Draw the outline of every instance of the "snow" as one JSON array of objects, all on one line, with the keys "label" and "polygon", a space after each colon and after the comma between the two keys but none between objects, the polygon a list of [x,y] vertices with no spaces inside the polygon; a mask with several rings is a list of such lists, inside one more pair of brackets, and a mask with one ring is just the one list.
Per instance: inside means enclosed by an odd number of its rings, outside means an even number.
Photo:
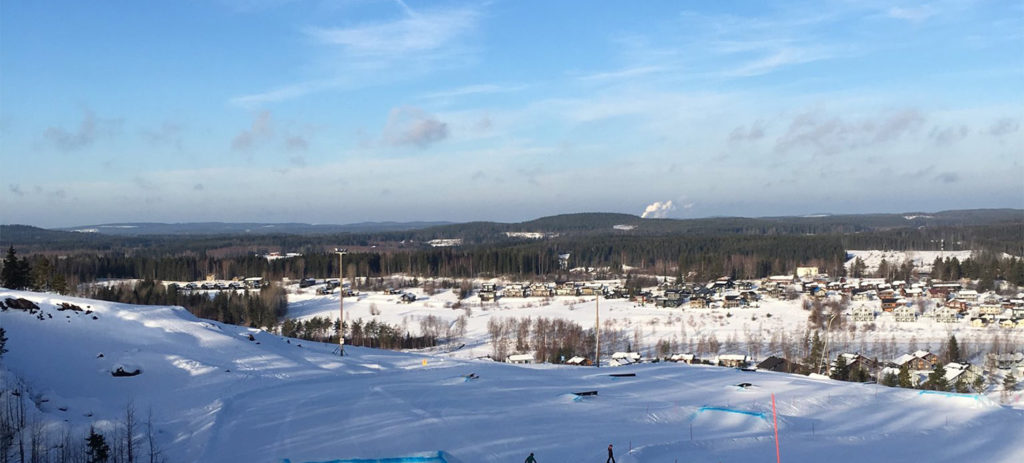
[{"label": "snow", "polygon": [[[847,250],[849,258],[845,264],[848,271],[858,256],[865,264],[866,273],[874,273],[883,259],[888,263],[898,265],[905,261],[911,260],[920,272],[931,272],[934,260],[938,257],[944,260],[955,258],[961,262],[973,256],[976,252],[971,250],[951,251],[896,251],[874,250]],[[1003,252],[1002,257],[1007,258],[1012,256]]]},{"label": "snow", "polygon": [[[603,461],[608,443],[614,444],[617,460],[626,463],[678,461],[771,461],[774,454],[771,398],[776,400],[782,461],[860,462],[864,461],[1013,462],[1024,460],[1024,404],[1003,406],[971,396],[921,394],[917,391],[783,374],[674,363],[634,364],[613,369],[542,364],[517,365],[473,359],[464,349],[450,354],[383,351],[349,346],[344,358],[332,353],[337,346],[285,339],[263,331],[200,320],[179,307],[138,306],[0,289],[0,299],[24,297],[42,306],[43,319],[17,309],[0,313],[0,325],[7,330],[9,352],[0,359],[4,382],[23,381],[40,400],[36,417],[83,435],[93,423],[100,432],[109,433],[130,399],[143,417],[151,408],[159,442],[168,461],[278,461],[303,462],[439,455],[450,463],[521,461],[532,451],[540,462]],[[593,301],[568,298],[543,306],[524,307],[536,300],[484,309],[474,306],[471,326],[492,316],[565,316],[592,321]],[[398,296],[363,296],[344,305],[353,317],[369,318],[368,306],[376,302],[391,321],[428,312],[459,314],[464,311],[445,308],[445,292],[411,304],[387,303]],[[669,317],[664,309],[634,308],[627,301],[601,301],[602,318],[624,323],[636,310],[638,321]],[[307,317],[321,308],[336,315],[337,296],[296,295],[297,308]],[[143,370],[137,377],[115,378],[109,373],[118,364]],[[467,334],[468,348],[485,355],[484,336]],[[76,304],[95,313],[56,311],[60,301]],[[573,392],[596,390],[598,395],[579,397]],[[635,373],[636,377],[610,377],[609,373]],[[776,311],[784,318],[782,306],[766,303]]]}]

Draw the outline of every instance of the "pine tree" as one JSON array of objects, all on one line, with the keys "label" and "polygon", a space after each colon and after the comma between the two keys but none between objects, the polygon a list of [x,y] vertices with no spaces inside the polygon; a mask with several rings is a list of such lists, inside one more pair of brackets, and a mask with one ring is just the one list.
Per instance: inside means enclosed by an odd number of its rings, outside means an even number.
[{"label": "pine tree", "polygon": [[910,373],[908,365],[904,364],[900,368],[897,378],[898,386],[902,388],[913,388],[914,384],[912,382]]},{"label": "pine tree", "polygon": [[23,289],[28,288],[31,284],[31,269],[27,259],[17,259],[15,250],[12,245],[3,261],[3,269],[0,273],[0,284],[9,289]]},{"label": "pine tree", "polygon": [[110,453],[110,449],[103,435],[96,433],[94,428],[90,427],[90,433],[86,440],[87,442],[87,463],[106,463],[109,459]]},{"label": "pine tree", "polygon": [[5,347],[8,339],[6,336],[6,332],[4,328],[0,327],[0,357],[2,357],[4,353],[8,352]]},{"label": "pine tree", "polygon": [[842,354],[837,358],[834,370],[830,376],[833,379],[844,381],[847,381],[849,378],[849,369],[845,358]]},{"label": "pine tree", "polygon": [[1014,389],[1017,383],[1016,379],[1012,373],[1008,373],[1004,378],[1003,387],[1005,391],[1010,391]]},{"label": "pine tree", "polygon": [[928,389],[939,391],[948,391],[948,384],[945,378],[946,371],[940,362],[936,364],[936,365],[932,373],[929,374],[928,385]]},{"label": "pine tree", "polygon": [[947,348],[946,352],[947,362],[960,362],[961,358],[961,355],[957,340],[954,335],[951,335],[947,343]]},{"label": "pine tree", "polygon": [[889,387],[895,387],[900,385],[899,380],[896,374],[895,374],[890,371],[884,375],[882,380],[882,384]]}]

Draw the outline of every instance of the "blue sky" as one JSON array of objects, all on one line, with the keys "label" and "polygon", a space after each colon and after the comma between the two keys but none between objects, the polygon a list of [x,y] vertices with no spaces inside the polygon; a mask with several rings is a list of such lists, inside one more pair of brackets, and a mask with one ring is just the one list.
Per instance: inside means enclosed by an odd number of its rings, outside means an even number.
[{"label": "blue sky", "polygon": [[126,221],[238,221],[336,223],[391,220],[518,221],[559,213],[602,211],[630,213],[669,217],[751,216],[920,211],[985,207],[1024,207],[1024,5],[1004,1],[612,2],[477,2],[228,0],[155,2],[3,2],[0,6],[0,149],[5,173],[0,198],[0,223],[22,223],[50,227]]}]

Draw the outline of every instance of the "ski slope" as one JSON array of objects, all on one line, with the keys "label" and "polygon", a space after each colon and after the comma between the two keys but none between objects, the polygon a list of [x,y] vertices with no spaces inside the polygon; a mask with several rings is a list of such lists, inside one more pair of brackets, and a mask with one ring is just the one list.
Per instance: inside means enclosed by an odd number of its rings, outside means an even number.
[{"label": "ski slope", "polygon": [[[944,395],[772,373],[667,363],[608,368],[500,364],[484,360],[347,347],[345,358],[333,353],[335,346],[289,340],[264,332],[197,319],[181,308],[128,305],[0,289],[0,299],[24,297],[40,305],[42,317],[16,309],[0,312],[0,321],[9,339],[1,370],[6,385],[22,380],[39,406],[33,415],[56,431],[65,426],[84,436],[90,425],[109,433],[130,400],[141,416],[152,410],[157,439],[168,461],[237,462],[300,462],[423,455],[442,451],[449,463],[518,462],[534,451],[539,462],[604,462],[607,444],[614,444],[619,462],[713,461],[730,462],[774,461],[771,397],[775,394],[782,461],[828,461],[832,463],[874,461],[1024,462],[1024,411],[970,396]],[[118,366],[142,371],[137,377],[114,377],[109,373]],[[59,302],[73,303],[94,313],[56,311]],[[635,377],[611,377],[610,373],[636,373]],[[597,395],[580,397],[573,392],[598,391]]]}]

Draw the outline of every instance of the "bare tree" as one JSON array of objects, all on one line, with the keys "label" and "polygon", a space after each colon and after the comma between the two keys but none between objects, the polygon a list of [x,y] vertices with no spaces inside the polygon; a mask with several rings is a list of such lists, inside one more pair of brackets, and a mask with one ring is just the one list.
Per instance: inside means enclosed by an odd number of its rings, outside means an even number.
[{"label": "bare tree", "polygon": [[123,436],[122,436],[126,459],[126,463],[135,463],[135,455],[137,447],[137,443],[135,435],[137,425],[133,400],[130,400],[126,403],[123,420]]}]

